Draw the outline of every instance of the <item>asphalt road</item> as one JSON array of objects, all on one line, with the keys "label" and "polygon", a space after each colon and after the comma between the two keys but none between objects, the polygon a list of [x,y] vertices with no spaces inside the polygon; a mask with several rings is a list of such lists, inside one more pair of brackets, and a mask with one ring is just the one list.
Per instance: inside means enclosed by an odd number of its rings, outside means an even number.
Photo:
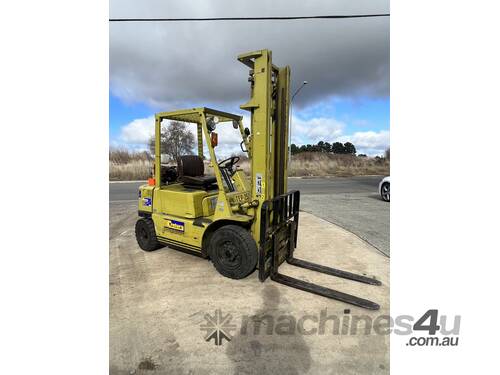
[{"label": "asphalt road", "polygon": [[[301,195],[318,194],[339,194],[362,193],[376,193],[380,181],[383,176],[358,176],[346,178],[337,177],[323,178],[290,178],[288,181],[289,190],[301,190]],[[146,182],[141,181],[139,182],[122,182],[110,183],[109,187],[110,201],[118,201],[133,200],[137,199],[138,187]]]},{"label": "asphalt road", "polygon": [[[358,176],[345,178],[338,177],[322,178],[289,178],[289,190],[301,190],[301,210],[311,213],[325,220],[338,225],[350,231],[369,243],[386,255],[390,255],[389,242],[390,233],[389,222],[390,204],[381,200],[377,190],[382,176]],[[110,183],[109,189],[110,202],[114,204],[129,202],[137,199],[138,187],[145,182],[126,182],[124,183]]]}]

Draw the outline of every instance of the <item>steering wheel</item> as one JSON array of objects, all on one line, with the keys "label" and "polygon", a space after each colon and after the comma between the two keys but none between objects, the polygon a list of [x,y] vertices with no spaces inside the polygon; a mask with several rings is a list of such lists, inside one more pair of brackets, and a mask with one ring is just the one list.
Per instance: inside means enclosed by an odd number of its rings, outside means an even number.
[{"label": "steering wheel", "polygon": [[218,165],[221,168],[223,168],[228,169],[233,175],[233,168],[235,164],[239,162],[240,158],[239,156],[233,156],[219,162]]}]

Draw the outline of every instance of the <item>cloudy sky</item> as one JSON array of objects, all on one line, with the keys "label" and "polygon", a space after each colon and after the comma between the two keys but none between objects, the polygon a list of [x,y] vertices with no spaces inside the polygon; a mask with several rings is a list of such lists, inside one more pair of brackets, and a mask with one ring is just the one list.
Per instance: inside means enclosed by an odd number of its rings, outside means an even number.
[{"label": "cloudy sky", "polygon": [[[362,19],[273,21],[249,21],[150,23],[110,23],[110,143],[112,147],[124,147],[134,150],[143,149],[153,130],[154,112],[201,106],[206,106],[244,115],[246,125],[250,126],[248,114],[238,107],[249,99],[249,85],[247,81],[248,68],[236,60],[237,54],[267,48],[273,50],[273,61],[277,66],[291,65],[293,93],[305,79],[308,83],[293,101],[292,141],[298,145],[326,141],[350,141],[356,145],[358,152],[373,155],[381,154],[389,145],[389,17]],[[139,2],[130,0],[110,0],[110,18],[169,17],[230,17],[389,13],[389,1],[368,0],[338,1],[327,0],[303,1],[279,0],[270,1],[198,0],[152,0]],[[226,129],[219,129],[219,156],[238,150],[238,138],[230,126]],[[221,146],[227,139],[227,147]]]}]

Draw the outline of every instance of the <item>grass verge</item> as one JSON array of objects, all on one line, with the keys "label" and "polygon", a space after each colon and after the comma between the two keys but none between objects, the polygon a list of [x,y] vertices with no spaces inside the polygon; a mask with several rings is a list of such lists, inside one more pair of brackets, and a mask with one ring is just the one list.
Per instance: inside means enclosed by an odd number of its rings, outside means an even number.
[{"label": "grass verge", "polygon": [[[353,155],[341,155],[317,152],[304,152],[292,156],[288,176],[293,177],[334,176],[345,177],[363,175],[390,175],[390,159],[382,157],[361,157]],[[109,160],[109,180],[114,181],[145,180],[152,175],[153,160],[149,154],[145,153],[132,153],[122,150],[111,150]],[[250,163],[248,159],[243,158],[238,165],[248,174],[250,173]],[[212,172],[212,168],[207,168],[207,175]]]}]

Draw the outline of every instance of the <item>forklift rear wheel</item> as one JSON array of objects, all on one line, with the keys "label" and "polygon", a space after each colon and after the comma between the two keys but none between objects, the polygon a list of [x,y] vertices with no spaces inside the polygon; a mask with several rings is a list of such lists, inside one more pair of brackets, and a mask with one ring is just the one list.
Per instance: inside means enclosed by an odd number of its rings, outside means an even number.
[{"label": "forklift rear wheel", "polygon": [[257,246],[249,231],[241,227],[234,225],[227,225],[215,231],[210,241],[209,255],[217,271],[224,276],[234,279],[241,279],[249,275],[255,269],[257,262]]},{"label": "forklift rear wheel", "polygon": [[154,224],[152,220],[147,218],[142,218],[137,221],[135,229],[136,238],[140,248],[145,251],[152,251],[157,249],[161,247],[161,244],[157,240]]}]

